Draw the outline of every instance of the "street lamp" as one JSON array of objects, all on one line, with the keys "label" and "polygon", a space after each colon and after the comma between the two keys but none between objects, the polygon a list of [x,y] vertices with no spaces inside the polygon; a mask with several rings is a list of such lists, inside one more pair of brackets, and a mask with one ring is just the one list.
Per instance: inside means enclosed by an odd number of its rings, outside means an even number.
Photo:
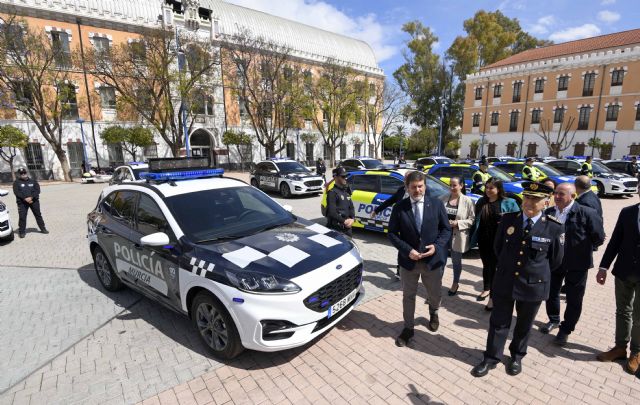
[{"label": "street lamp", "polygon": [[613,159],[613,155],[615,146],[615,138],[618,131],[614,129],[613,131],[612,129],[613,138],[611,152],[611,159]]},{"label": "street lamp", "polygon": [[77,118],[75,122],[80,124],[80,126],[82,143],[83,155],[83,159],[85,163],[84,168],[88,173],[91,169],[91,165],[87,157],[85,139],[83,128],[83,123],[86,121],[81,118]]},{"label": "street lamp", "polygon": [[[183,133],[185,137],[185,143],[186,153],[187,157],[191,157],[189,134],[187,132],[186,116],[186,112],[185,103],[183,97],[182,90],[178,90],[180,91],[180,113],[182,124],[183,129]],[[178,31],[178,27],[176,25],[176,32],[175,36],[176,42],[176,49],[178,64],[178,68],[179,76],[181,75],[184,68],[184,62],[185,56],[184,52],[180,47]]]},{"label": "street lamp", "polygon": [[438,156],[442,156],[442,151],[441,144],[442,146],[443,126],[443,122],[445,105],[446,101],[443,97],[441,101],[440,119],[439,132],[438,141],[437,152]]},{"label": "street lamp", "polygon": [[480,134],[481,139],[480,150],[480,157],[481,157],[485,154],[483,153],[484,145],[485,141],[484,140],[486,136],[485,132]]}]

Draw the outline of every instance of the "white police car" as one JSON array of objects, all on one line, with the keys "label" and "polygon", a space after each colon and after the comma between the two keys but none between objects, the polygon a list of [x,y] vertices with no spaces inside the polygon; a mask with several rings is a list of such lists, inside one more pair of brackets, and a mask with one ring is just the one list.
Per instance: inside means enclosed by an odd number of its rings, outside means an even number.
[{"label": "white police car", "polygon": [[324,178],[312,172],[306,167],[300,163],[294,160],[286,158],[273,158],[258,163],[255,169],[250,175],[250,181],[251,185],[262,190],[277,191],[285,198],[291,197],[293,195],[318,194],[322,192],[324,184]]},{"label": "white police car", "polygon": [[362,280],[363,262],[355,245],[339,233],[293,215],[264,193],[238,180],[222,177],[222,171],[217,169],[163,170],[167,165],[176,167],[178,159],[150,160],[150,172],[142,175],[148,182],[109,186],[103,190],[96,207],[88,216],[88,239],[98,277],[104,288],[112,292],[126,285],[156,301],[189,316],[202,339],[217,357],[233,358],[245,348],[263,351],[275,351],[303,345],[329,329],[349,313],[363,297]]},{"label": "white police car", "polygon": [[144,182],[145,180],[140,177],[140,173],[148,172],[149,168],[148,164],[141,162],[131,162],[127,164],[115,168],[112,176],[109,182],[111,185],[115,184],[119,184],[131,182]]},{"label": "white police car", "polygon": [[[5,240],[12,241],[14,238],[13,228],[12,227],[8,207],[0,200],[0,239]],[[0,188],[0,196],[6,196],[10,193],[6,190]]]}]

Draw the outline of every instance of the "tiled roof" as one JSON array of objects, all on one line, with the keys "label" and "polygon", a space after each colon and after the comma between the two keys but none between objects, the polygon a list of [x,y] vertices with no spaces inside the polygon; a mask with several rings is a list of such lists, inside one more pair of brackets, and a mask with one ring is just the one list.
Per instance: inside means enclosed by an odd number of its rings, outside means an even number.
[{"label": "tiled roof", "polygon": [[578,40],[577,40],[524,51],[506,58],[484,67],[480,70],[485,70],[509,65],[518,64],[531,61],[545,59],[549,59],[568,55],[579,54],[617,47],[635,44],[640,44],[640,29],[636,29]]}]

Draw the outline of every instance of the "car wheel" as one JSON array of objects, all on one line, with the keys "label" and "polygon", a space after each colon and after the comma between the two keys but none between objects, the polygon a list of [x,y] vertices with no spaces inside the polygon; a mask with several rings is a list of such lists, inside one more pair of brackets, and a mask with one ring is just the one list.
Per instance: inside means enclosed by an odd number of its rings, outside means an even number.
[{"label": "car wheel", "polygon": [[259,185],[258,181],[254,178],[250,181],[251,186],[252,186],[259,189]]},{"label": "car wheel", "polygon": [[107,291],[116,291],[121,290],[124,286],[112,267],[105,253],[100,247],[96,247],[93,252],[94,264],[98,278],[100,282]]},{"label": "car wheel", "polygon": [[596,181],[597,191],[597,195],[600,197],[604,197],[605,195],[605,190],[603,184],[600,182]]},{"label": "car wheel", "polygon": [[200,292],[194,299],[192,305],[191,312],[194,325],[204,343],[215,356],[224,359],[231,359],[236,357],[244,350],[236,327],[230,315],[223,305],[208,292]]},{"label": "car wheel", "polygon": [[283,182],[280,187],[280,194],[281,194],[283,198],[287,198],[291,197],[291,192],[289,187],[288,184]]}]

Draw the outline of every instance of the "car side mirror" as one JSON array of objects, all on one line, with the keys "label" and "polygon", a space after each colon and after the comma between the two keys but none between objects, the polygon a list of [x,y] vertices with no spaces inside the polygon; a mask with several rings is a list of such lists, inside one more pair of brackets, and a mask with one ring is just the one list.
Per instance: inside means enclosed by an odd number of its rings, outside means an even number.
[{"label": "car side mirror", "polygon": [[287,204],[282,206],[284,210],[285,210],[290,213],[294,212],[293,211],[293,207],[292,206]]},{"label": "car side mirror", "polygon": [[155,247],[168,245],[170,242],[169,238],[167,234],[163,232],[158,232],[142,237],[140,240],[140,244],[144,246],[153,246]]},{"label": "car side mirror", "polygon": [[2,189],[0,189],[0,196],[5,196],[9,194],[10,193],[6,190]]}]

